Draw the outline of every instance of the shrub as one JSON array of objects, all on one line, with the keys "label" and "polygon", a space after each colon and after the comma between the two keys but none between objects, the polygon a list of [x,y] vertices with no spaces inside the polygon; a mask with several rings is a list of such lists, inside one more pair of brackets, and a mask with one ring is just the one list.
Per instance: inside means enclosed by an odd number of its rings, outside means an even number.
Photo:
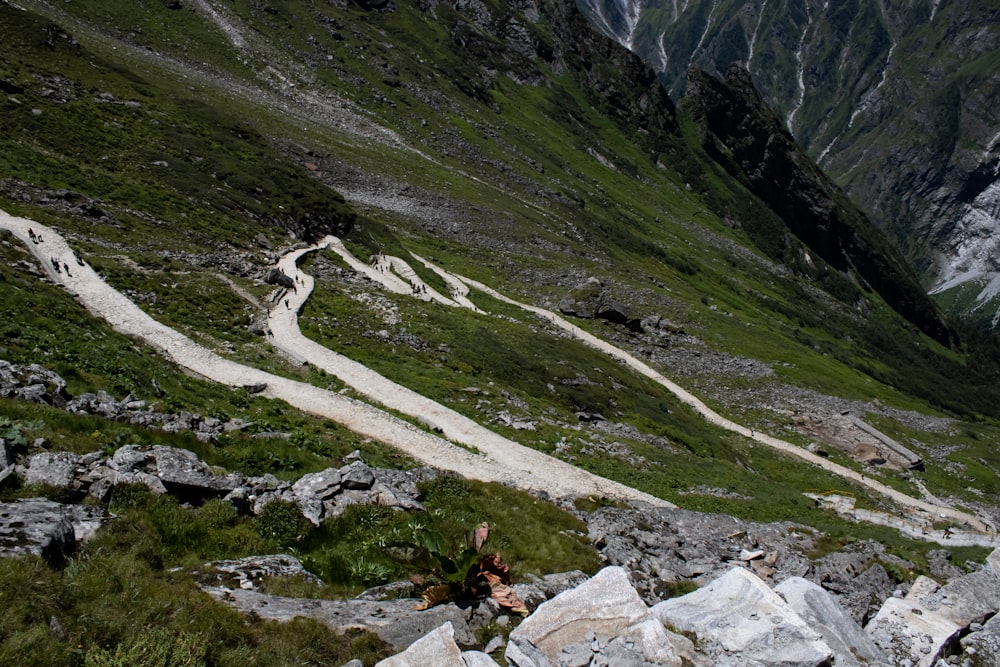
[{"label": "shrub", "polygon": [[266,539],[270,539],[282,546],[289,546],[299,541],[309,533],[310,529],[308,520],[304,517],[296,504],[288,501],[276,500],[267,504],[256,518],[255,524],[257,532]]}]

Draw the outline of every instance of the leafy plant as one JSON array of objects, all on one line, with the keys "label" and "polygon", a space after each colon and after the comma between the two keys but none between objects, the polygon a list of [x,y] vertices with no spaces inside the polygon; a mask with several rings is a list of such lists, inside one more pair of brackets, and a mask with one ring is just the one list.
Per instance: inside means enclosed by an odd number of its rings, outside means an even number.
[{"label": "leafy plant", "polygon": [[416,575],[411,578],[415,584],[426,586],[422,593],[423,602],[416,609],[423,610],[452,599],[469,599],[489,595],[499,604],[515,613],[527,614],[527,609],[510,586],[510,571],[499,553],[484,553],[483,548],[489,538],[490,530],[487,522],[483,522],[466,539],[466,547],[457,553],[446,549],[444,539],[439,533],[422,526],[414,526],[412,542],[395,545],[407,551],[406,561],[425,571],[427,576]]}]

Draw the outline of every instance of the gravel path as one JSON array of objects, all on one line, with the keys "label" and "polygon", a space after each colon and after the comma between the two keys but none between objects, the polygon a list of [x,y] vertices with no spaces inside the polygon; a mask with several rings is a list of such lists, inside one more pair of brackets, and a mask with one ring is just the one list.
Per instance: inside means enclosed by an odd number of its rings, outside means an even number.
[{"label": "gravel path", "polygon": [[[423,415],[439,424],[444,431],[461,435],[456,440],[485,453],[478,454],[433,435],[368,404],[301,382],[284,378],[227,360],[152,318],[122,294],[107,285],[89,265],[82,263],[57,232],[36,222],[0,212],[0,226],[10,231],[32,251],[50,280],[71,292],[85,307],[120,332],[144,341],[177,365],[210,380],[232,386],[265,385],[264,395],[285,401],[299,409],[335,421],[356,433],[390,445],[425,463],[474,479],[500,482],[528,490],[543,491],[557,497],[595,494],[623,500],[643,502],[656,506],[673,506],[669,502],[595,475],[505,439],[452,412],[301,336],[294,315],[312,289],[312,278],[294,271],[295,260],[304,250],[283,259],[281,266],[301,281],[299,290],[288,295],[289,307],[281,300],[272,312],[271,324],[276,340],[281,341],[298,357],[342,375],[368,390],[361,393],[378,397],[378,392],[385,392],[383,404],[404,407],[409,414]],[[41,242],[31,240],[32,233],[42,238]]]},{"label": "gravel path", "polygon": [[609,355],[663,386],[705,418],[708,422],[815,465],[891,499],[901,505],[927,513],[931,521],[946,518],[980,532],[995,535],[995,529],[978,517],[942,504],[937,504],[913,498],[863,474],[819,456],[792,443],[753,430],[725,418],[711,409],[695,396],[636,358],[567,321],[551,311],[515,301],[476,281],[456,276],[467,284],[493,297],[531,312],[559,327],[580,341]]},{"label": "gravel path", "polygon": [[[297,408],[335,421],[356,432],[402,450],[420,461],[475,479],[497,481],[558,496],[592,494],[671,507],[669,502],[595,475],[500,436],[468,418],[304,337],[297,326],[297,312],[313,290],[313,278],[297,270],[296,262],[303,255],[329,245],[354,268],[396,292],[413,294],[413,287],[393,273],[388,266],[371,266],[357,260],[332,236],[316,246],[295,251],[282,258],[278,266],[296,281],[297,287],[271,310],[269,321],[275,344],[294,357],[328,371],[371,400],[416,418],[467,449],[433,435],[368,404],[302,382],[286,379],[225,359],[148,316],[126,297],[109,286],[87,265],[81,262],[55,230],[0,211],[0,227],[6,228],[32,250],[49,278],[75,295],[87,308],[121,332],[144,340],[176,364],[209,379],[232,386],[266,385],[265,395],[284,400]],[[690,393],[631,355],[583,330],[550,311],[513,300],[481,283],[445,272],[428,264],[444,278],[453,292],[465,297],[470,286],[488,295],[534,313],[588,345],[603,352],[667,388],[709,422],[827,470],[934,518],[946,518],[986,534],[996,534],[994,529],[979,518],[950,507],[916,499],[786,441],[750,430],[719,415]],[[429,290],[419,297],[458,306],[457,302]],[[30,228],[41,242],[31,238]],[[393,264],[406,262],[392,257]]]},{"label": "gravel path", "polygon": [[[705,418],[708,422],[826,470],[869,489],[919,513],[910,519],[929,525],[940,519],[948,519],[986,536],[981,540],[984,545],[998,544],[995,529],[980,518],[938,502],[923,489],[927,500],[916,499],[849,468],[830,461],[792,443],[755,431],[721,416],[692,394],[633,356],[569,322],[552,311],[516,301],[479,282],[445,271],[414,254],[414,258],[433,270],[444,279],[453,295],[461,295],[463,303],[476,308],[467,298],[470,286],[488,295],[541,317],[587,345],[604,353],[663,386]],[[328,371],[336,374],[348,384],[372,399],[414,416],[427,416],[454,441],[470,443],[469,437],[482,432],[483,442],[489,442],[490,455],[512,441],[506,440],[451,410],[397,385],[365,388],[365,382],[359,378],[348,378],[328,366]],[[400,293],[412,292],[412,289],[393,288],[401,281],[386,267],[380,270],[364,265],[351,255],[336,238],[327,238],[320,245],[329,245],[353,267],[360,267],[369,277]],[[300,256],[315,249],[310,247],[282,260],[281,266],[287,272],[295,270],[295,263]],[[415,276],[411,268],[398,258],[392,258],[392,269],[405,272],[406,276]],[[942,530],[938,536],[925,531],[922,535],[943,543],[950,542]],[[292,344],[287,350],[308,344],[319,347],[299,334],[300,340]],[[458,304],[435,293],[430,298],[452,306]],[[394,405],[385,401],[391,394],[398,398]],[[360,364],[356,364],[362,373],[373,373]],[[963,530],[963,539],[976,539]],[[417,294],[421,298],[428,298],[426,294]],[[500,438],[494,446],[492,438]],[[391,382],[378,376],[384,382]]]}]

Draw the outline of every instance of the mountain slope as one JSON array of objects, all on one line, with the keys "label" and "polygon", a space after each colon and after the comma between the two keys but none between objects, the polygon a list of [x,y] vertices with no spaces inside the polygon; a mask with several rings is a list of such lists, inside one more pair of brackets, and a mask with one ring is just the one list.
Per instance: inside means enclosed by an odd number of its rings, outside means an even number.
[{"label": "mountain slope", "polygon": [[[805,250],[774,205],[714,165],[696,135],[692,117],[676,111],[650,71],[612,41],[594,37],[580,15],[559,2],[375,7],[304,2],[278,7],[238,4],[150,5],[141,11],[111,3],[68,8],[37,4],[38,16],[4,6],[5,35],[31,58],[7,58],[2,78],[13,91],[4,102],[6,191],[20,213],[57,218],[104,276],[154,314],[231,357],[289,373],[265,342],[240,325],[252,310],[237,297],[216,295],[214,267],[262,302],[269,294],[261,279],[274,247],[335,229],[360,253],[420,254],[542,305],[554,305],[589,274],[604,279],[608,297],[630,306],[643,331],[590,325],[667,369],[677,367],[724,409],[800,437],[784,415],[808,395],[812,408],[833,411],[831,394],[871,411],[873,395],[897,408],[932,405],[962,413],[995,411],[993,367],[938,345],[892,308],[896,295],[863,272],[884,264],[874,244],[865,260]],[[389,377],[477,419],[503,419],[469,401],[463,387],[494,382],[528,418],[546,426],[526,439],[533,445],[677,502],[695,471],[719,488],[734,485],[760,499],[755,511],[787,518],[800,512],[802,482],[780,482],[787,471],[759,451],[752,456],[760,481],[741,477],[748,452],[657,389],[549,332],[539,340],[523,317],[488,299],[481,309],[504,313],[514,321],[468,323],[464,318],[399,302],[405,323],[390,317],[381,336],[352,299],[326,292],[311,304],[306,330],[328,347],[345,350]],[[575,435],[580,416],[607,412],[631,435],[620,454],[606,460]],[[741,387],[764,388],[772,397],[755,412],[739,399]],[[742,503],[708,496],[689,501],[734,512]],[[661,460],[661,469],[636,471],[637,455]],[[94,132],[68,132],[85,118]],[[807,164],[793,176],[814,182]],[[32,347],[22,344],[16,353],[30,361]]]},{"label": "mountain slope", "polygon": [[[572,5],[554,0],[436,2],[203,0],[135,3],[98,0],[86,3],[0,3],[0,208],[57,229],[78,256],[144,312],[227,361],[354,399],[364,397],[327,372],[277,349],[267,334],[268,315],[297,283],[270,272],[278,258],[331,231],[373,272],[391,256],[405,258],[418,280],[444,296],[454,287],[435,268],[464,276],[474,310],[449,307],[414,294],[384,289],[333,252],[308,253],[299,265],[316,283],[297,320],[308,339],[510,440],[688,509],[807,524],[824,533],[820,548],[871,538],[894,554],[924,564],[930,547],[883,526],[854,523],[819,508],[806,492],[851,494],[859,509],[893,518],[899,507],[841,478],[754,441],[773,435],[907,495],[963,508],[994,524],[998,521],[996,357],[935,331],[936,318],[898,298],[920,293],[858,216],[783,137],[754,161],[756,128],[781,123],[746,96],[746,133],[728,135],[708,118],[746,90],[705,78],[702,106],[674,106],[654,73],[612,40],[597,36]],[[384,545],[410,524],[444,527],[457,544],[482,520],[494,526],[517,576],[595,565],[578,517],[512,489],[446,477],[420,485],[429,511],[405,516],[383,507],[359,507],[313,532],[300,530],[295,512],[270,533],[222,501],[189,509],[131,488],[112,501],[120,519],[63,574],[34,563],[1,570],[6,600],[19,601],[28,581],[43,580],[46,602],[0,626],[33,628],[17,638],[70,664],[166,627],[206,648],[218,665],[265,661],[270,639],[293,646],[341,642],[302,624],[284,632],[222,613],[201,598],[181,568],[279,546],[305,554],[341,597],[410,574],[388,559]],[[206,441],[12,399],[0,399],[0,421],[21,459],[58,444],[82,453],[134,443],[182,445],[215,466],[289,481],[354,459],[398,469],[417,465],[396,450],[257,394],[260,386],[226,388],[184,373],[138,341],[121,337],[46,280],[21,242],[0,234],[0,359],[57,370],[73,396],[101,389],[173,414],[195,414],[243,428]],[[522,303],[603,314],[609,319],[566,317],[697,396],[737,430],[720,429],[653,380],[491,292],[486,284]],[[755,176],[786,170],[789,181],[814,197],[808,228],[761,190]],[[895,466],[875,446],[855,447],[863,429],[838,428],[854,419],[913,452],[926,470]],[[857,239],[814,252],[832,237],[810,233],[848,223]],[[4,487],[0,496],[59,495],[49,488]],[[578,514],[610,501],[597,496],[563,502]],[[436,425],[396,414],[432,440]],[[184,592],[161,606],[146,603],[167,589]],[[60,640],[49,617],[75,619]],[[896,279],[888,289],[872,276]]]},{"label": "mountain slope", "polygon": [[989,284],[997,269],[994,259],[997,235],[996,196],[997,134],[1000,124],[996,103],[1000,92],[996,3],[938,3],[811,2],[698,0],[681,4],[659,0],[623,0],[611,2],[578,1],[596,28],[631,48],[660,73],[674,98],[683,95],[689,67],[722,74],[735,61],[745,62],[755,85],[808,153],[871,216],[891,232],[927,285],[940,294],[962,286],[968,296],[943,298],[939,301],[989,328],[999,308]]}]

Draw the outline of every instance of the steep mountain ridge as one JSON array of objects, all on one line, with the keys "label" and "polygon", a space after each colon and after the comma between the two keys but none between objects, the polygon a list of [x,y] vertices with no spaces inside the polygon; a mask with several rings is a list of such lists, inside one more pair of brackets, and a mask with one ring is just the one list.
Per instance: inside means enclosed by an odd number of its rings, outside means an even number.
[{"label": "steep mountain ridge", "polygon": [[698,0],[679,3],[662,0],[625,0],[602,2],[582,0],[577,2],[596,28],[630,47],[660,73],[673,98],[684,94],[688,69],[695,67],[722,75],[733,61],[743,61],[766,101],[778,112],[803,148],[874,219],[889,230],[927,285],[946,307],[990,328],[1000,305],[989,285],[996,274],[995,252],[997,233],[995,203],[1000,67],[995,54],[1000,43],[996,3],[939,2],[877,3],[868,1],[791,3],[778,0]]}]

